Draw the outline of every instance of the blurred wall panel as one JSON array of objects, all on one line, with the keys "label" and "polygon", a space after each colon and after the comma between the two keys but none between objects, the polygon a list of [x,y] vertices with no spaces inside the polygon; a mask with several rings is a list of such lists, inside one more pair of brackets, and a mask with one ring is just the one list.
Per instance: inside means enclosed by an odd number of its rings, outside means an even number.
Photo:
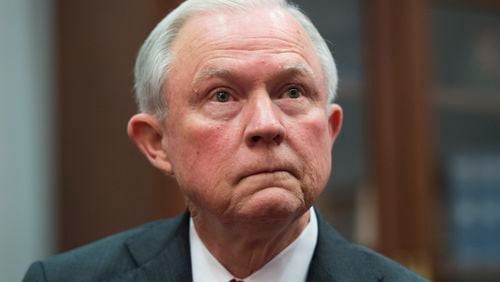
[{"label": "blurred wall panel", "polygon": [[35,260],[45,257],[54,250],[54,229],[55,223],[53,219],[54,195],[53,147],[54,133],[52,124],[53,116],[53,65],[52,61],[53,47],[52,17],[53,5],[52,0],[0,0],[0,281],[20,281],[30,263]]},{"label": "blurred wall panel", "polygon": [[127,137],[126,128],[128,120],[136,111],[133,95],[133,66],[138,49],[162,13],[159,9],[166,10],[173,6],[173,1],[162,1],[161,8],[157,1],[113,0],[108,1],[88,0],[62,1],[58,2],[58,53],[59,118],[58,123],[60,140],[58,170],[60,174],[59,196],[60,208],[60,222],[59,243],[62,251],[153,219],[176,214],[184,208],[175,183],[154,170]]}]

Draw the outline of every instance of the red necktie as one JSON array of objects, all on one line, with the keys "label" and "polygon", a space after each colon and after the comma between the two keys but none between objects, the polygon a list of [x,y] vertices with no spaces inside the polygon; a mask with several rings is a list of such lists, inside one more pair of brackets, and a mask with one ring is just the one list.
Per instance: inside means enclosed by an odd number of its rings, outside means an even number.
[{"label": "red necktie", "polygon": [[245,281],[239,280],[237,280],[233,278],[234,279],[232,279],[228,282],[243,282]]}]

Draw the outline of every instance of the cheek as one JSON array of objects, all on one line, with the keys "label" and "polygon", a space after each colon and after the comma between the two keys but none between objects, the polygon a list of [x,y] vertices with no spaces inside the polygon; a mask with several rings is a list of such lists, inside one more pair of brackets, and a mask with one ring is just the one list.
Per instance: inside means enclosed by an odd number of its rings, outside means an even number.
[{"label": "cheek", "polygon": [[[171,149],[173,167],[177,180],[182,188],[188,190],[187,193],[193,192],[209,194],[218,193],[215,188],[226,178],[222,177],[228,172],[223,171],[228,166],[223,163],[230,159],[231,149],[234,145],[234,133],[232,137],[228,127],[215,123],[197,120],[189,120],[179,125],[178,135],[173,138],[174,145]],[[203,187],[202,191],[197,187]]]},{"label": "cheek", "polygon": [[297,135],[299,140],[302,144],[301,146],[304,154],[313,158],[325,159],[325,161],[330,161],[331,157],[331,140],[329,132],[329,124],[327,119],[322,113],[318,113],[309,117],[296,122],[296,132],[292,132],[292,134]]},{"label": "cheek", "polygon": [[322,115],[318,115],[307,119],[304,119],[297,123],[295,132],[290,132],[298,137],[290,141],[304,164],[304,183],[312,193],[319,192],[323,189],[327,182],[330,175],[331,165],[331,141],[329,135],[328,120]]},{"label": "cheek", "polygon": [[329,176],[331,165],[331,148],[332,150],[331,142],[329,137],[328,124],[327,122],[318,122],[309,124],[309,128],[310,144],[309,149],[311,157],[315,159],[310,161],[317,167],[313,168],[318,172],[320,178],[321,177],[328,178]]}]

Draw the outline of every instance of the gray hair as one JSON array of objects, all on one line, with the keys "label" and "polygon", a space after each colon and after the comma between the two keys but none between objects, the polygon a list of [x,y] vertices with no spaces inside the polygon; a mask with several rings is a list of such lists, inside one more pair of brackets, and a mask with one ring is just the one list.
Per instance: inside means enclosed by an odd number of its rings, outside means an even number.
[{"label": "gray hair", "polygon": [[139,111],[153,114],[160,118],[165,117],[167,105],[163,94],[168,78],[169,69],[173,60],[172,47],[175,40],[184,24],[192,17],[198,14],[217,10],[244,11],[259,7],[275,7],[282,8],[297,20],[305,30],[312,42],[323,69],[330,103],[333,103],[336,93],[338,79],[336,66],[332,55],[325,41],[307,16],[296,6],[285,0],[187,0],[167,15],[153,30],[139,51],[135,67],[135,94],[137,103],[139,107]]}]

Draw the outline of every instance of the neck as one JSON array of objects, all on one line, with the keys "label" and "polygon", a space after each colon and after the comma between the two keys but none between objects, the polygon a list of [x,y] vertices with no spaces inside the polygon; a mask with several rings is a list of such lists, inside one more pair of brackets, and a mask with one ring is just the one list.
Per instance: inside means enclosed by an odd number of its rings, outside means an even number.
[{"label": "neck", "polygon": [[271,260],[295,240],[302,232],[305,228],[309,220],[309,210],[298,217],[286,221],[274,222],[269,222],[265,224],[252,224],[235,226],[231,224],[225,224],[218,221],[203,217],[199,214],[193,217],[193,221],[197,232],[206,247],[210,252],[230,273],[236,277],[243,278],[248,276],[259,269]]}]

